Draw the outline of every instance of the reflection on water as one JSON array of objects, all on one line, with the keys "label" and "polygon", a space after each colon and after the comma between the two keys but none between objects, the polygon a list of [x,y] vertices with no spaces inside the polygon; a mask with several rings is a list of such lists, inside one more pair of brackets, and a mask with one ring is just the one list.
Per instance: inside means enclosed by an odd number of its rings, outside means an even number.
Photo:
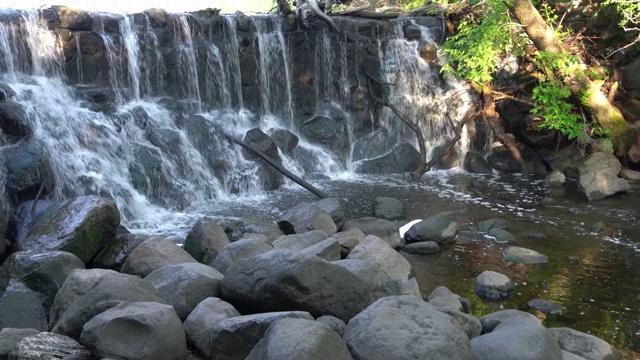
[{"label": "reflection on water", "polygon": [[[564,314],[547,316],[543,323],[547,326],[568,326],[600,337],[619,348],[640,352],[640,250],[640,233],[637,229],[640,217],[640,210],[635,203],[640,191],[638,184],[633,185],[629,193],[593,203],[583,201],[570,184],[563,190],[548,191],[541,180],[526,180],[516,176],[500,175],[482,176],[451,172],[426,173],[421,184],[412,184],[404,177],[364,177],[346,180],[328,180],[317,184],[328,194],[342,199],[347,217],[372,216],[373,199],[377,196],[388,196],[400,199],[405,203],[408,220],[423,218],[441,211],[453,211],[461,232],[456,244],[442,249],[439,254],[424,256],[405,255],[412,264],[423,294],[427,295],[437,286],[444,285],[460,295],[472,299],[475,305],[472,313],[479,316],[500,309],[513,308],[532,312],[541,318],[545,316],[527,307],[527,301],[537,298],[550,300],[566,307]],[[292,185],[268,197],[213,204],[207,215],[225,218],[249,218],[274,220],[288,208],[302,201],[315,201],[311,195]],[[479,300],[472,288],[474,278],[485,270],[498,271],[510,277],[516,284],[516,289],[509,299],[503,302],[489,303]],[[518,237],[513,244],[500,244],[470,230],[473,223],[490,218],[503,218],[509,223],[507,230]],[[548,255],[549,263],[544,265],[507,264],[502,261],[502,250],[509,245],[523,246]],[[173,222],[171,230],[174,236],[183,237],[195,220],[204,214],[185,214],[181,221]],[[548,197],[557,199],[552,205],[540,206],[541,200]]]}]

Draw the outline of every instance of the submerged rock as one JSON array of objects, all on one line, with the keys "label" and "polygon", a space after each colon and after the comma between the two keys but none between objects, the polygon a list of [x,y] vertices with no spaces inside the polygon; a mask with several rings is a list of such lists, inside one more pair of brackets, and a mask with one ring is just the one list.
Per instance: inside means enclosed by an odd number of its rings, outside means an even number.
[{"label": "submerged rock", "polygon": [[543,264],[548,262],[548,259],[546,255],[537,252],[533,250],[520,247],[511,246],[507,248],[503,251],[503,257],[505,261],[510,262],[514,262],[528,264]]},{"label": "submerged rock", "polygon": [[534,299],[527,302],[527,305],[543,313],[550,315],[559,314],[567,309],[563,306],[558,304],[551,301],[540,299]]},{"label": "submerged rock", "polygon": [[558,343],[561,349],[585,359],[612,360],[620,360],[622,357],[619,351],[603,340],[592,335],[568,328],[550,328],[546,330]]}]

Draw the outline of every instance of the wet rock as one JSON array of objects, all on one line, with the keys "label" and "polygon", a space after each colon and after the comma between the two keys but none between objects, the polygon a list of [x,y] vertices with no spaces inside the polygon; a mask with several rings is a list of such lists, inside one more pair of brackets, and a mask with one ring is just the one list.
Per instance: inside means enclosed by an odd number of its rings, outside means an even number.
[{"label": "wet rock", "polygon": [[508,298],[515,287],[514,283],[505,275],[492,271],[485,271],[476,278],[474,285],[474,289],[479,297],[489,300],[499,300]]},{"label": "wet rock", "polygon": [[496,218],[494,219],[490,219],[481,221],[476,224],[477,230],[480,232],[488,232],[491,230],[505,229],[508,225],[507,221],[502,219],[498,219]]},{"label": "wet rock", "polygon": [[346,323],[343,321],[333,316],[327,315],[316,318],[316,321],[320,322],[327,325],[334,331],[339,335],[342,336],[343,332],[346,327]]},{"label": "wet rock", "polygon": [[568,328],[549,328],[547,331],[553,339],[557,341],[561,349],[586,359],[601,360],[617,360],[621,359],[621,355],[619,351],[614,348],[607,342],[594,336]]},{"label": "wet rock", "polygon": [[[347,321],[369,304],[368,293],[365,283],[360,278],[343,268],[319,258],[294,252],[276,250],[248,259],[239,260],[228,269],[222,283],[222,297],[242,311],[258,312],[263,311],[299,310],[307,311],[316,316],[331,315]],[[324,274],[320,278],[317,274]]]},{"label": "wet rock", "polygon": [[558,170],[554,170],[549,174],[545,180],[545,184],[549,187],[560,187],[564,185],[566,181],[566,179],[565,174]]},{"label": "wet rock", "polygon": [[530,322],[534,324],[540,324],[540,321],[533,315],[527,312],[512,309],[508,309],[488,314],[480,318],[481,323],[483,328],[483,333],[490,333],[499,325],[504,321],[513,318],[523,319]]},{"label": "wet rock", "polygon": [[285,235],[277,239],[273,242],[273,246],[275,249],[296,251],[301,250],[308,247],[316,244],[326,239],[327,239],[327,234],[320,230],[316,230],[300,234]]},{"label": "wet rock", "polygon": [[230,304],[216,297],[210,297],[199,303],[183,323],[186,335],[187,342],[191,347],[195,348],[197,352],[209,359],[212,354],[212,350],[209,338],[214,329],[221,321],[229,318],[241,316],[241,314]]},{"label": "wet rock", "polygon": [[[285,234],[281,231],[276,224],[256,221],[252,221],[248,220],[242,226],[242,230],[238,233],[245,234],[249,233],[265,235],[268,239],[267,243],[272,243],[276,239]],[[244,236],[239,234],[237,238],[233,239],[233,236],[229,236],[231,240],[236,240]],[[224,232],[227,232],[226,228]]]},{"label": "wet rock", "polygon": [[156,236],[146,240],[132,251],[126,260],[122,267],[122,272],[125,273],[145,277],[155,270],[168,265],[172,265],[184,263],[193,263],[197,262],[194,258],[181,248],[174,243],[162,237]]},{"label": "wet rock", "polygon": [[207,264],[219,271],[220,273],[225,274],[230,267],[238,261],[242,259],[248,259],[275,249],[270,245],[262,240],[252,239],[240,239],[224,247],[212,262]]},{"label": "wet rock", "polygon": [[93,360],[94,358],[90,351],[71,338],[63,335],[47,332],[43,332],[23,338],[9,354],[9,359],[14,360],[35,360],[54,359],[77,360]]},{"label": "wet rock", "polygon": [[375,217],[392,221],[397,220],[404,220],[406,215],[403,203],[399,200],[394,198],[384,197],[376,197],[374,201],[374,207],[373,211]]},{"label": "wet rock", "polygon": [[337,230],[341,228],[345,220],[345,216],[343,208],[341,203],[339,199],[334,197],[329,197],[317,201],[312,204],[327,212],[331,217],[336,225]]},{"label": "wet rock", "polygon": [[32,328],[44,332],[47,328],[47,318],[38,293],[29,289],[23,284],[17,280],[11,278],[0,298],[0,329],[5,328]]},{"label": "wet rock", "polygon": [[547,256],[530,249],[519,247],[512,246],[507,248],[503,252],[503,257],[506,262],[514,262],[528,264],[543,264],[548,262]]},{"label": "wet rock", "polygon": [[640,181],[640,172],[628,169],[623,169],[620,174],[621,177],[629,181]]},{"label": "wet rock", "polygon": [[422,35],[422,33],[421,28],[417,25],[409,25],[404,28],[404,33],[405,39],[409,41],[416,40],[420,40]]},{"label": "wet rock", "polygon": [[627,181],[618,177],[622,167],[617,158],[611,154],[601,152],[597,152],[588,156],[582,163],[578,165],[579,179],[579,190],[586,196],[589,201],[598,200],[618,193],[627,191],[630,187]]},{"label": "wet rock", "polygon": [[487,235],[492,237],[496,239],[494,240],[499,243],[507,243],[512,242],[516,240],[516,238],[514,235],[507,231],[502,229],[490,229]]},{"label": "wet rock", "polygon": [[7,84],[3,82],[0,82],[0,102],[5,102],[12,99],[15,95],[16,94],[14,90]]},{"label": "wet rock", "polygon": [[410,254],[423,255],[433,254],[439,252],[439,246],[437,242],[431,241],[425,241],[421,242],[407,244],[402,247],[402,251]]},{"label": "wet rock", "polygon": [[439,360],[450,359],[471,359],[471,351],[467,335],[451,317],[438,311],[422,300],[413,296],[393,296],[380,299],[360,313],[349,322],[344,332],[343,338],[349,347],[352,355],[355,359],[383,360],[392,359],[421,359],[428,353],[429,359]]},{"label": "wet rock", "polygon": [[473,151],[468,151],[465,157],[463,165],[464,170],[472,173],[483,174],[491,174],[493,170],[491,166],[481,153]]},{"label": "wet rock", "polygon": [[536,360],[562,360],[561,350],[558,344],[541,324],[532,322],[524,319],[511,318],[505,320],[491,332],[475,338],[471,339],[471,347],[474,359],[482,360],[509,359]]},{"label": "wet rock", "polygon": [[[254,128],[246,132],[243,142],[251,145],[276,161],[280,160],[278,152],[278,147],[271,137],[258,128]],[[262,159],[254,153],[250,151],[243,148],[243,154],[246,159],[253,160],[259,160]]]},{"label": "wet rock", "polygon": [[[33,130],[30,124],[27,113],[21,104],[10,101],[0,101],[0,130],[7,136],[19,139],[24,138],[33,134]],[[7,87],[0,87],[0,97],[4,94],[5,98],[9,94],[6,89],[12,89],[5,85]]]},{"label": "wet rock", "polygon": [[330,214],[315,204],[311,203],[301,203],[287,211],[284,216],[281,217],[280,221],[285,221],[293,225],[293,229],[296,234],[299,234],[315,230],[322,230],[327,236],[331,236],[337,232],[337,227]]},{"label": "wet rock", "polygon": [[359,173],[372,174],[378,174],[399,173],[410,172],[418,168],[422,160],[418,151],[410,143],[403,141],[393,147],[392,151],[376,158],[361,161],[357,165],[355,171]]},{"label": "wet rock", "polygon": [[228,318],[219,322],[210,335],[210,345],[212,352],[211,360],[242,360],[246,358],[257,343],[262,339],[269,328],[275,322],[284,318],[295,318],[304,319],[312,321],[313,317],[309,313],[301,311],[284,311],[282,312],[274,312]]},{"label": "wet rock", "polygon": [[354,142],[352,154],[352,160],[357,161],[365,159],[372,159],[380,157],[389,152],[390,144],[391,141],[389,131],[385,128],[383,128],[372,132],[358,139]]},{"label": "wet rock", "polygon": [[548,315],[560,314],[567,309],[563,306],[558,304],[551,301],[540,299],[534,299],[527,302],[527,305],[539,311]]},{"label": "wet rock", "polygon": [[271,137],[281,151],[286,154],[290,153],[297,146],[299,142],[299,138],[289,130],[281,129],[273,129],[269,132]]},{"label": "wet rock", "polygon": [[16,346],[21,340],[27,337],[40,333],[41,332],[32,328],[10,328],[6,327],[0,330],[0,359],[7,359],[9,354]]},{"label": "wet rock", "polygon": [[349,150],[349,141],[346,121],[342,119],[336,119],[326,116],[318,115],[301,124],[301,132],[308,141],[312,143],[323,147],[338,154],[346,154]]},{"label": "wet rock", "polygon": [[238,31],[247,32],[251,31],[251,25],[250,27],[251,22],[250,18],[246,16],[243,12],[239,11],[235,11],[235,19]]},{"label": "wet rock", "polygon": [[429,64],[434,64],[437,60],[437,53],[438,49],[435,44],[428,41],[420,41],[418,45],[418,54],[423,60]]},{"label": "wet rock", "polygon": [[220,292],[219,287],[224,275],[213,268],[203,264],[197,263],[183,263],[185,264],[168,265],[154,271],[144,278],[151,283],[158,293],[168,304],[172,305],[181,321],[184,321],[191,312],[200,302],[209,297],[220,297]]},{"label": "wet rock", "polygon": [[75,255],[86,264],[107,244],[113,239],[120,221],[120,214],[114,202],[109,199],[91,195],[74,198],[52,206],[48,211],[27,226],[24,214],[32,209],[32,203],[28,202],[21,205],[14,214],[14,227],[18,229],[14,241],[16,250],[59,250],[69,252]]},{"label": "wet rock", "polygon": [[91,31],[93,24],[93,20],[91,16],[88,12],[77,9],[71,8],[64,6],[54,7],[57,11],[58,17],[60,21],[60,27],[68,29],[74,31]]},{"label": "wet rock", "polygon": [[106,247],[97,255],[93,262],[95,267],[119,271],[129,255],[130,255],[132,251],[145,241],[151,237],[147,235],[129,234],[119,234],[115,239],[108,243]]},{"label": "wet rock", "polygon": [[345,258],[351,251],[366,235],[358,228],[348,230],[339,232],[331,236],[338,241],[340,248],[340,252],[341,258]]},{"label": "wet rock", "polygon": [[167,23],[167,14],[166,10],[162,9],[154,8],[149,8],[151,9],[146,9],[144,12],[149,18],[155,26],[162,27],[166,25]]},{"label": "wet rock", "polygon": [[457,235],[457,224],[453,219],[453,214],[450,212],[442,212],[427,218],[420,222],[415,224],[405,233],[404,238],[408,243],[424,241],[433,241],[439,244],[449,244],[454,242]]},{"label": "wet rock", "polygon": [[187,352],[186,340],[182,323],[171,306],[152,302],[124,302],[97,315],[84,325],[80,339],[80,343],[90,349],[96,354],[104,358],[137,359],[173,359],[178,360],[186,358]]},{"label": "wet rock", "polygon": [[207,264],[212,261],[226,245],[230,244],[227,236],[223,229],[213,219],[205,218],[198,221],[193,227],[187,236],[183,246],[184,250],[192,256],[196,261]]},{"label": "wet rock", "polygon": [[[159,295],[150,282],[135,276],[117,273],[107,269],[108,274],[102,274],[97,280],[89,278],[84,281],[94,284],[84,294],[75,293],[62,295],[69,300],[67,307],[59,316],[58,320],[52,326],[53,332],[69,336],[73,338],[79,338],[84,325],[95,316],[123,302],[156,302],[162,304],[166,303]],[[68,291],[81,290],[86,290],[79,287],[67,287]],[[54,309],[56,303],[54,300]]]},{"label": "wet rock", "polygon": [[70,253],[59,251],[35,251],[16,252],[10,256],[0,269],[0,289],[4,289],[8,284],[10,279],[14,279],[20,282],[30,289],[36,292],[40,298],[44,310],[48,314],[57,293],[67,277],[74,269],[84,269],[84,263],[74,255]]},{"label": "wet rock", "polygon": [[256,345],[246,358],[250,360],[274,360],[297,359],[303,360],[320,359],[351,360],[352,358],[347,347],[338,334],[327,325],[313,320],[289,318],[284,318],[273,323],[266,332],[264,336]]},{"label": "wet rock", "polygon": [[517,173],[521,172],[521,168],[517,161],[513,159],[509,151],[503,146],[493,148],[491,154],[486,158],[491,167],[492,168],[502,173]]},{"label": "wet rock", "polygon": [[446,170],[451,169],[460,165],[460,155],[457,149],[451,148],[446,154],[442,155],[449,148],[449,144],[442,144],[437,146],[432,150],[432,154],[431,158],[434,159],[440,156],[440,158],[436,163],[434,167],[437,169],[441,169]]},{"label": "wet rock", "polygon": [[39,191],[41,197],[49,194],[53,189],[55,185],[55,176],[49,160],[48,153],[42,144],[34,138],[0,150],[0,159],[4,159],[4,166],[6,170],[6,178],[5,189],[10,202],[14,205],[30,200],[35,199]]},{"label": "wet rock", "polygon": [[400,225],[395,222],[383,219],[379,219],[371,217],[366,217],[362,218],[346,220],[342,227],[343,232],[355,229],[359,229],[366,235],[373,235],[385,241],[390,246],[395,249],[399,248],[402,244],[402,238],[401,240],[398,230]]},{"label": "wet rock", "polygon": [[482,330],[482,326],[480,320],[476,317],[460,311],[453,310],[450,308],[444,307],[446,308],[438,308],[438,310],[452,317],[455,322],[462,328],[467,335],[470,340],[476,337],[481,335]]}]

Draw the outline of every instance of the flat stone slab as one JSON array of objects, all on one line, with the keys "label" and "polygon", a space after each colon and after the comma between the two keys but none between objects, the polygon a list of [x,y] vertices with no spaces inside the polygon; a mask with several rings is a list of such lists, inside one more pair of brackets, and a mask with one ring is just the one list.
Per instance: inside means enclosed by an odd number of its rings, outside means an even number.
[{"label": "flat stone slab", "polygon": [[503,252],[503,257],[506,262],[513,262],[527,264],[543,264],[548,262],[547,256],[533,250],[521,247],[512,246],[507,248]]}]

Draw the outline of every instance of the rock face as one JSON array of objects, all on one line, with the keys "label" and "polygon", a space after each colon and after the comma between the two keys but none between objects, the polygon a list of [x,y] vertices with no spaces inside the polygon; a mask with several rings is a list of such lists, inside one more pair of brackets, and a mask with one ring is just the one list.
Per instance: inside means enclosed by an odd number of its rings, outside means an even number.
[{"label": "rock face", "polygon": [[471,340],[471,347],[473,354],[473,359],[483,360],[508,359],[537,360],[563,360],[561,350],[558,344],[542,325],[537,322],[519,318],[511,318],[505,320],[491,332],[475,338]]},{"label": "rock face", "polygon": [[14,221],[17,231],[14,239],[16,250],[59,250],[69,252],[77,256],[86,264],[110,241],[115,238],[116,230],[120,220],[119,212],[113,201],[100,197],[89,195],[72,199],[53,207],[35,221],[32,225],[28,226],[29,217],[23,215],[31,206],[30,202],[24,203],[14,214]]},{"label": "rock face", "polygon": [[579,179],[579,188],[589,201],[602,199],[620,192],[624,192],[628,190],[630,186],[626,180],[618,177],[622,167],[617,158],[611,154],[601,152],[597,152],[586,157],[582,163],[578,165]]},{"label": "rock face", "polygon": [[97,315],[84,325],[80,339],[81,343],[100,356],[106,358],[142,359],[153,360],[157,359],[178,360],[183,360],[187,356],[186,340],[181,321],[171,306],[152,302],[124,302]]},{"label": "rock face", "polygon": [[9,355],[9,359],[14,360],[32,360],[55,359],[84,360],[93,360],[94,358],[90,351],[71,338],[63,335],[45,332],[42,332],[35,335],[24,338],[19,342]]},{"label": "rock face", "polygon": [[209,337],[212,357],[211,355],[211,360],[244,360],[253,348],[264,336],[270,325],[279,320],[285,318],[297,318],[312,321],[313,317],[309,313],[300,311],[284,311],[234,317],[220,321]]},{"label": "rock face", "polygon": [[222,228],[212,219],[204,218],[196,223],[187,236],[183,247],[186,252],[190,254],[193,258],[199,262],[207,264],[211,261],[218,255],[222,248],[230,243],[226,234]]},{"label": "rock face", "polygon": [[196,261],[192,256],[172,242],[162,237],[152,237],[145,241],[133,250],[126,260],[122,267],[122,272],[134,275],[145,277],[155,270],[168,265],[172,265],[184,263],[195,263]]},{"label": "rock face", "polygon": [[360,313],[349,322],[344,332],[343,338],[355,360],[422,359],[427,353],[430,359],[438,360],[453,359],[471,359],[471,351],[468,337],[462,329],[449,316],[438,311],[422,300],[413,296],[393,296],[380,299]]},{"label": "rock face", "polygon": [[167,303],[173,306],[181,321],[184,321],[191,312],[200,302],[209,297],[220,297],[220,292],[219,287],[223,277],[221,273],[214,269],[206,265],[197,263],[183,263],[185,264],[168,265],[152,272],[144,279],[149,281]]},{"label": "rock face", "polygon": [[424,241],[433,241],[439,244],[449,244],[455,241],[455,238],[457,234],[457,224],[453,219],[452,213],[448,212],[443,212],[430,217],[412,226],[404,235],[405,239],[408,243]]},{"label": "rock face", "polygon": [[485,271],[476,278],[474,285],[474,289],[479,297],[489,300],[499,300],[508,298],[515,287],[514,283],[505,275],[492,271]]},{"label": "rock face", "polygon": [[211,357],[212,350],[209,340],[211,334],[215,328],[221,321],[229,318],[241,316],[241,314],[230,304],[218,298],[212,297],[204,300],[198,304],[183,323],[187,339],[188,344],[194,348],[207,359]]},{"label": "rock face", "polygon": [[[242,259],[229,268],[223,280],[221,289],[224,300],[229,302],[242,311],[256,312],[294,310],[309,311],[313,316],[332,315],[347,321],[368,305],[368,290],[365,283],[360,278],[343,268],[314,256],[306,256],[300,253],[275,250],[249,259]],[[320,278],[317,274],[324,274]]]},{"label": "rock face", "polygon": [[292,318],[286,318],[277,321],[271,325],[265,335],[252,350],[246,359],[253,360],[275,360],[298,359],[302,360],[321,359],[350,360],[352,358],[347,347],[338,334],[327,325],[316,321]]}]

